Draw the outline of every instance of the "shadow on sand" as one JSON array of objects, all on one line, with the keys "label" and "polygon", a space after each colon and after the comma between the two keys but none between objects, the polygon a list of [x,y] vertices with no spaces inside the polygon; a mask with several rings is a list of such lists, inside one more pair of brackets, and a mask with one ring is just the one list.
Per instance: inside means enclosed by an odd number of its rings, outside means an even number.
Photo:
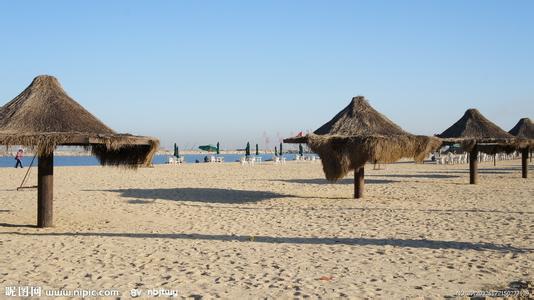
[{"label": "shadow on sand", "polygon": [[461,176],[455,175],[435,174],[367,174],[364,176],[375,177],[381,177],[402,178],[419,178],[438,179],[443,179],[458,178]]},{"label": "shadow on sand", "polygon": [[[107,190],[111,192],[120,193],[120,196],[130,198],[136,198],[136,200],[130,200],[129,203],[136,204],[140,204],[149,203],[156,199],[175,201],[185,201],[205,203],[217,203],[234,204],[249,203],[278,198],[292,197],[287,195],[263,191],[255,191],[237,190],[213,188],[162,188],[158,189],[133,189]],[[150,201],[142,199],[150,199]]]},{"label": "shadow on sand", "polygon": [[36,225],[22,224],[16,224],[0,223],[0,227],[4,227],[19,228],[37,228],[37,226]]},{"label": "shadow on sand", "polygon": [[94,232],[68,233],[33,233],[7,232],[2,234],[29,236],[41,236],[96,237],[158,239],[200,240],[209,241],[236,242],[259,243],[284,244],[326,245],[379,246],[390,246],[406,248],[442,249],[465,250],[492,251],[522,253],[529,253],[534,251],[532,248],[520,248],[509,245],[479,242],[469,242],[416,239],[352,238],[322,237],[281,237],[259,236],[227,235],[201,234],[179,234],[129,233],[102,233]]},{"label": "shadow on sand", "polygon": [[[339,184],[354,184],[354,179],[350,178],[347,178],[341,179],[335,182],[331,182],[323,178],[314,178],[312,179],[299,179],[277,180],[273,180],[271,181],[280,182],[294,183],[303,184],[319,184],[323,185],[330,184],[334,185]],[[385,180],[377,179],[370,179],[366,178],[365,180],[365,184],[386,184],[399,182],[401,181],[383,179]]]},{"label": "shadow on sand", "polygon": [[[497,168],[499,167],[491,168],[480,168],[479,167],[478,172],[484,174],[506,174],[521,173],[521,166],[516,166],[518,167],[507,167]],[[465,169],[441,169],[433,171],[423,171],[419,173],[431,173],[429,174],[436,173],[447,173],[468,174],[469,172],[469,166],[467,165],[466,164]],[[529,165],[528,169],[530,170],[534,170],[534,166],[533,165]]]},{"label": "shadow on sand", "polygon": [[[439,209],[395,208],[364,207],[303,207],[294,208],[300,211],[350,211],[350,210],[366,212],[371,212],[375,211],[380,212],[390,212],[394,211],[403,212],[440,213],[448,214],[461,213],[486,214],[490,213],[501,214],[534,215],[534,212],[526,211],[510,211],[486,209]],[[180,206],[191,207],[198,207],[216,209],[256,210],[274,210],[285,211],[289,209],[283,206],[277,207],[245,206],[219,205],[179,203]],[[290,196],[295,198],[318,199],[349,200],[355,200],[351,197],[340,198],[314,197],[310,197]],[[134,204],[147,204],[154,203],[154,201],[136,200],[131,200],[127,203]]]}]

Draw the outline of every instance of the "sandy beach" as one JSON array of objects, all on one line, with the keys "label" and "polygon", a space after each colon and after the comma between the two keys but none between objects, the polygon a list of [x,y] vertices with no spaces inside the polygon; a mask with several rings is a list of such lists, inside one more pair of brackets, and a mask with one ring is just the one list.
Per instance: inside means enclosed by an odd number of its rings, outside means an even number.
[{"label": "sandy beach", "polygon": [[[34,229],[36,218],[36,190],[14,191],[24,175],[25,169],[0,168],[0,287],[25,285],[53,289],[112,289],[120,291],[123,298],[130,298],[130,289],[160,289],[177,290],[180,297],[269,298],[318,297],[339,298],[443,297],[461,291],[491,290],[505,287],[513,280],[533,280],[534,254],[534,180],[521,178],[519,160],[499,162],[496,168],[492,163],[482,163],[479,185],[469,185],[467,165],[449,166],[403,162],[387,165],[381,170],[373,170],[372,165],[366,167],[366,198],[358,201],[352,198],[353,188],[351,176],[334,185],[326,183],[320,163],[292,162],[280,166],[269,163],[243,167],[237,163],[165,165],[131,171],[115,168],[91,167],[57,167],[54,171],[54,228]],[[36,184],[35,169],[29,184]]]}]

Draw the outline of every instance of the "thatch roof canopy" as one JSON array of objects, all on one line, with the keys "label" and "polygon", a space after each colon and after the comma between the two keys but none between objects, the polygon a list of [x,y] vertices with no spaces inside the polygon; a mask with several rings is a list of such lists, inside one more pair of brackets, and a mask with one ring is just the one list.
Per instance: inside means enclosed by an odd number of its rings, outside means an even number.
[{"label": "thatch roof canopy", "polygon": [[90,146],[93,152],[103,165],[116,165],[135,166],[149,163],[158,147],[159,142],[156,138],[143,137],[117,133],[104,124],[65,93],[56,77],[44,75],[36,77],[24,91],[12,100],[0,108],[0,144],[8,146],[15,145],[24,145],[32,148],[39,154],[51,154],[58,145]]},{"label": "thatch roof canopy", "polygon": [[[386,135],[404,135],[408,133],[403,130],[398,125],[394,123],[385,116],[374,109],[363,96],[357,96],[352,98],[351,102],[332,119],[313,132],[316,135],[360,136]],[[302,136],[284,139],[284,143],[307,143],[308,136]]]},{"label": "thatch roof canopy", "polygon": [[506,140],[514,137],[508,133],[482,115],[478,110],[471,108],[473,109],[468,109],[460,119],[450,127],[440,134],[437,136],[445,139],[472,139],[482,141]]},{"label": "thatch roof canopy", "polygon": [[534,139],[534,125],[530,119],[528,118],[523,118],[519,120],[519,122],[508,132],[511,134],[517,137],[529,139]]},{"label": "thatch roof canopy", "polygon": [[534,148],[534,125],[529,118],[523,118],[508,132],[520,139],[520,146],[517,148]]},{"label": "thatch roof canopy", "polygon": [[511,152],[521,145],[524,141],[519,140],[509,133],[505,131],[482,115],[477,109],[468,109],[461,118],[450,127],[437,136],[443,139],[445,143],[461,143],[463,148],[468,152],[477,144],[479,150],[488,153],[493,154],[497,152]]},{"label": "thatch roof canopy", "polygon": [[301,137],[285,139],[285,143],[307,143],[321,158],[327,180],[336,180],[342,178],[350,171],[364,166],[366,162],[374,162],[387,163],[396,161],[404,157],[410,157],[420,161],[429,153],[436,149],[442,142],[434,137],[412,135],[405,131],[386,117],[371,107],[364,97],[360,96],[353,98],[349,105],[328,122],[311,134]]},{"label": "thatch roof canopy", "polygon": [[391,135],[404,135],[409,134],[403,130],[398,125],[394,123],[385,116],[374,109],[363,96],[357,96],[352,99],[348,106],[341,111],[331,120],[316,130],[313,134],[322,135],[359,136],[363,136],[382,135],[386,136]]}]

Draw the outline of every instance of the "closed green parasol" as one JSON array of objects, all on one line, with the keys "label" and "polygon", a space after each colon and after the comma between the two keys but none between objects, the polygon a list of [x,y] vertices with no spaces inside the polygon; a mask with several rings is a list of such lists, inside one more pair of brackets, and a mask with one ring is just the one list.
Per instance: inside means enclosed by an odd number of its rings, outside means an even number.
[{"label": "closed green parasol", "polygon": [[245,149],[246,153],[246,156],[250,156],[250,144],[248,141]]}]

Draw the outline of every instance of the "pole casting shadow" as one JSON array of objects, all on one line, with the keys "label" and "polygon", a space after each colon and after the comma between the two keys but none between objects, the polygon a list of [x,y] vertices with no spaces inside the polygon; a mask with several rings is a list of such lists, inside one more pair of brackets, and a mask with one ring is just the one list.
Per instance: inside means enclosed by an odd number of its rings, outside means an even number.
[{"label": "pole casting shadow", "polygon": [[237,190],[213,188],[161,188],[157,189],[130,189],[108,190],[112,192],[120,193],[120,196],[128,198],[136,198],[129,203],[144,203],[149,202],[141,199],[148,199],[152,200],[157,199],[175,201],[185,201],[205,203],[219,203],[232,204],[249,203],[278,198],[292,197],[287,195],[264,191],[257,191]]},{"label": "pole casting shadow", "polygon": [[[273,181],[290,183],[305,184],[319,184],[324,185],[331,184],[335,185],[336,184],[354,184],[354,179],[350,178],[346,178],[338,180],[335,182],[331,182],[323,178],[314,178],[310,179],[299,179],[277,180],[271,180]],[[386,184],[400,182],[396,180],[380,179],[371,179],[365,178],[365,184]]]},{"label": "pole casting shadow", "polygon": [[33,233],[7,232],[1,234],[29,236],[59,236],[82,237],[99,237],[122,238],[141,238],[191,240],[234,242],[260,243],[283,244],[332,245],[371,246],[390,246],[406,248],[444,249],[463,250],[492,251],[522,253],[530,253],[534,252],[534,248],[520,248],[509,245],[480,242],[447,241],[419,239],[371,238],[348,238],[326,237],[282,237],[260,236],[228,235],[204,234],[175,234],[139,233],[102,233],[94,232],[66,233]]},{"label": "pole casting shadow", "polygon": [[403,178],[417,178],[436,179],[443,179],[458,178],[461,176],[456,175],[436,174],[369,174],[365,176],[382,177]]}]

